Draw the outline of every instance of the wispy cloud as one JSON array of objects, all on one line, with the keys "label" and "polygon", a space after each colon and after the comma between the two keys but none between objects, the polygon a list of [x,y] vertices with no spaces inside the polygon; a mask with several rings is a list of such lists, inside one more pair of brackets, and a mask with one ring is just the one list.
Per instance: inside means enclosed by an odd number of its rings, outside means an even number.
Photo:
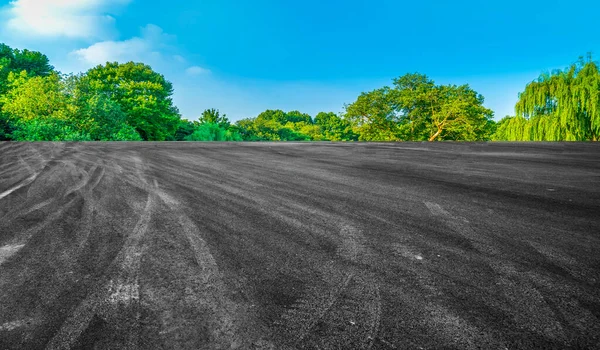
[{"label": "wispy cloud", "polygon": [[84,39],[106,39],[114,33],[114,25],[115,19],[105,13],[111,6],[128,4],[131,0],[14,0],[3,10],[4,17],[8,18],[3,25],[4,29],[14,34],[29,37],[60,37]]},{"label": "wispy cloud", "polygon": [[197,75],[206,74],[210,73],[210,70],[203,68],[199,66],[192,66],[186,69],[186,73],[189,75]]},{"label": "wispy cloud", "polygon": [[146,62],[151,61],[156,62],[163,59],[162,50],[169,47],[171,42],[176,38],[173,35],[165,34],[161,28],[155,25],[150,24],[142,28],[140,36],[121,41],[104,41],[98,42],[88,47],[73,51],[71,54],[78,58],[82,62],[89,65],[94,65],[103,64],[110,61],[126,62],[129,61],[142,61]]}]

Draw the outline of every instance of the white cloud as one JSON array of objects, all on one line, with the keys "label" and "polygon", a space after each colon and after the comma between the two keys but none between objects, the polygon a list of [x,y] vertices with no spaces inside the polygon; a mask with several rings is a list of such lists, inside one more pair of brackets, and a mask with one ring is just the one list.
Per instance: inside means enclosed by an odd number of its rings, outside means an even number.
[{"label": "white cloud", "polygon": [[197,66],[192,66],[186,69],[186,73],[189,75],[195,75],[206,74],[210,73],[210,70]]},{"label": "white cloud", "polygon": [[173,59],[176,61],[180,63],[185,63],[186,61],[186,60],[183,56],[179,55],[175,55],[174,54]]},{"label": "white cloud", "polygon": [[8,19],[4,24],[4,28],[13,33],[31,37],[59,37],[93,39],[106,39],[114,28],[114,18],[104,12],[111,6],[127,4],[132,0],[15,0],[10,2],[8,8],[3,11]]},{"label": "white cloud", "polygon": [[160,52],[164,49],[169,47],[169,43],[174,40],[174,36],[164,33],[162,29],[155,25],[150,24],[142,28],[140,37],[135,37],[122,41],[104,41],[96,43],[88,47],[71,52],[71,54],[87,65],[96,65],[114,61],[122,62],[135,61],[140,61],[152,63],[162,60],[163,56]]}]

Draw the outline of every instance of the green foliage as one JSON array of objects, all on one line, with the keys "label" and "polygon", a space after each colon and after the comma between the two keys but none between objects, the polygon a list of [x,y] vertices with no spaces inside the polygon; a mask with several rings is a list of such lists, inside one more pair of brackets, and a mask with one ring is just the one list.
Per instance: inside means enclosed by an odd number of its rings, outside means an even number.
[{"label": "green foliage", "polygon": [[18,74],[24,71],[26,75],[30,77],[41,76],[47,76],[54,73],[54,67],[51,66],[47,57],[39,52],[24,50],[13,49],[2,43],[0,43],[0,95],[4,93],[9,89],[8,79],[9,73],[14,73]]},{"label": "green foliage", "polygon": [[314,124],[312,119],[309,115],[294,111],[287,113],[280,110],[268,110],[258,115],[256,118],[242,119],[235,123],[244,140],[255,141],[298,141],[319,140],[323,139],[319,126]]},{"label": "green foliage", "polygon": [[519,100],[515,107],[517,115],[522,119],[511,119],[494,137],[499,140],[511,140],[516,137],[520,141],[579,141],[590,140],[597,141],[600,137],[600,74],[597,64],[588,58],[587,62],[582,59],[564,70],[558,70],[548,74],[543,74],[536,80],[527,85],[524,92],[519,95]]},{"label": "green foliage", "polygon": [[346,118],[352,125],[354,130],[359,136],[359,140],[366,141],[398,141],[398,117],[395,107],[393,91],[389,87],[385,87],[366,93],[362,93],[355,102],[346,107]]},{"label": "green foliage", "polygon": [[51,117],[49,118],[41,119],[21,120],[16,122],[16,129],[12,134],[12,138],[17,141],[90,141],[91,139],[90,135],[85,133],[80,130],[71,122],[66,120]]},{"label": "green foliage", "polygon": [[0,95],[0,104],[2,107],[2,112],[8,115],[10,119],[17,121],[30,121],[34,119],[43,119],[50,118],[65,120],[70,119],[74,110],[67,95],[62,92],[60,76],[55,73],[45,77],[37,76],[29,77],[25,71],[18,74],[11,72],[8,77],[8,85],[10,89],[4,95]]},{"label": "green foliage", "polygon": [[230,123],[225,114],[221,115],[220,114],[219,110],[215,110],[214,108],[212,109],[208,109],[204,110],[199,120],[200,123],[208,123],[217,124],[222,127],[227,129],[230,125]]},{"label": "green foliage", "polygon": [[179,123],[174,137],[173,140],[176,141],[184,141],[186,137],[190,135],[194,132],[196,125],[194,122],[182,119]]},{"label": "green foliage", "polygon": [[192,134],[185,137],[184,140],[187,141],[242,141],[242,138],[240,134],[234,131],[225,128],[216,123],[202,123],[197,126]]},{"label": "green foliage", "polygon": [[351,123],[348,120],[344,119],[332,112],[327,113],[325,112],[320,112],[315,118],[315,124],[319,126],[321,131],[323,140],[338,141],[354,141],[358,140],[358,135],[353,131]]},{"label": "green foliage", "polygon": [[106,96],[98,94],[91,96],[83,101],[79,101],[80,105],[77,114],[77,121],[79,129],[88,133],[93,140],[104,141],[140,141],[141,137],[134,128],[126,123],[127,115],[123,112],[118,104]]},{"label": "green foliage", "polygon": [[454,85],[437,85],[425,75],[417,74],[408,74],[394,80],[394,88],[385,87],[361,94],[356,101],[346,107],[346,118],[352,123],[354,130],[360,135],[359,140],[372,141],[426,140],[459,140],[472,141],[489,139],[493,125],[492,118],[493,112],[483,106],[484,99],[467,85],[458,86]]},{"label": "green foliage", "polygon": [[183,121],[172,101],[173,87],[163,76],[142,63],[107,63],[91,69],[84,74],[65,76],[55,71],[44,54],[34,51],[14,49],[0,42],[0,140],[159,140],[222,141],[256,140],[281,141],[316,141],[320,140],[343,141],[460,140],[555,141],[598,140],[600,136],[600,69],[589,57],[565,69],[542,75],[535,81],[527,85],[516,106],[516,116],[504,118],[496,124],[492,118],[493,112],[483,106],[484,98],[467,85],[437,85],[425,75],[417,73],[409,74],[394,79],[392,87],[384,87],[360,94],[354,103],[347,105],[343,115],[321,112],[314,118],[299,111],[266,110],[254,118],[242,119],[233,124],[216,109],[205,109],[197,122]]},{"label": "green foliage", "polygon": [[126,116],[126,122],[138,132],[144,140],[165,140],[173,137],[178,127],[180,119],[179,112],[172,102],[171,96],[173,92],[172,84],[165,79],[162,75],[155,72],[147,65],[131,62],[123,64],[113,62],[90,69],[77,83],[77,89],[79,93],[87,96],[99,94],[104,95],[117,103]]}]

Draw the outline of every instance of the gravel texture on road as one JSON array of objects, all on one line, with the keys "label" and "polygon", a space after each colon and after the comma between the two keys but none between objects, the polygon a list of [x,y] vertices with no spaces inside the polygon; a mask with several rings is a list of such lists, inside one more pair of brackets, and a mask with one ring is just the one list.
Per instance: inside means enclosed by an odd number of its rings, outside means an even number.
[{"label": "gravel texture on road", "polygon": [[551,349],[600,349],[600,145],[588,143],[89,143],[4,143],[0,143],[0,349]]}]

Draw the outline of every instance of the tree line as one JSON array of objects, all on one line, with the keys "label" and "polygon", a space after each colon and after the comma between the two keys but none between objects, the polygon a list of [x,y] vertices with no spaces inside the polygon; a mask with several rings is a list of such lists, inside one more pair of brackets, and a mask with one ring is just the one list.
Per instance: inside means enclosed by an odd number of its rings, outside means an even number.
[{"label": "tree line", "polygon": [[496,123],[491,110],[483,106],[485,98],[467,85],[439,85],[425,75],[417,73],[407,74],[393,80],[393,85],[360,94],[355,101],[345,106],[344,113],[322,112],[313,117],[299,111],[266,110],[255,117],[230,122],[226,115],[215,109],[206,109],[196,121],[183,120],[172,100],[173,86],[165,77],[143,63],[129,63],[106,62],[83,73],[66,75],[56,71],[44,54],[34,51],[14,49],[0,43],[0,140],[33,141],[439,141],[446,140],[479,141],[495,140],[502,141],[553,141],[598,140],[600,133],[600,76],[597,65],[590,59],[582,60],[565,70],[542,75],[539,79],[527,85],[516,106],[516,116],[506,117]]}]

